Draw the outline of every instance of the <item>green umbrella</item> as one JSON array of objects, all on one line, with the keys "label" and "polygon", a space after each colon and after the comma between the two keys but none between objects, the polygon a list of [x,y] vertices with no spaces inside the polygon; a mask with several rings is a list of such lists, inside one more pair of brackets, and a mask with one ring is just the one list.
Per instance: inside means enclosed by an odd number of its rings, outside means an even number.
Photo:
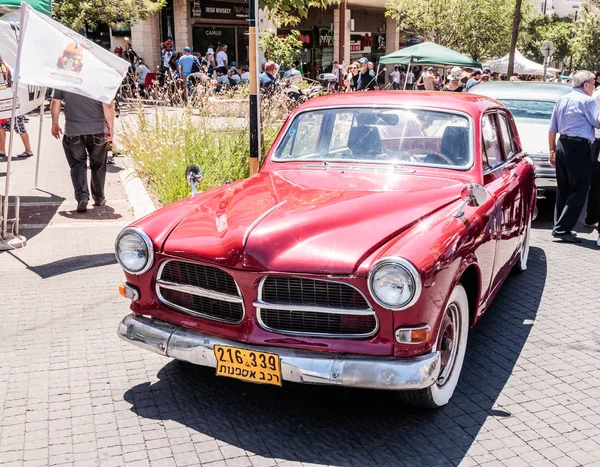
[{"label": "green umbrella", "polygon": [[[30,6],[36,10],[49,16],[51,15],[51,8],[52,0],[30,0],[26,2],[30,5]],[[0,0],[0,5],[8,5],[21,6],[21,0]]]},{"label": "green umbrella", "polygon": [[459,66],[477,68],[481,67],[481,63],[474,60],[449,48],[430,42],[425,42],[413,46],[402,49],[380,58],[380,64],[397,64],[420,65]]}]

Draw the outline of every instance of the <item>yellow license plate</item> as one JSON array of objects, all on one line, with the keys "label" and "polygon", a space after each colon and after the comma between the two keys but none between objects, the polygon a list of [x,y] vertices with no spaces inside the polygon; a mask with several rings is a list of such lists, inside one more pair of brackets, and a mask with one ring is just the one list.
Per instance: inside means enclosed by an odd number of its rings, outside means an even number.
[{"label": "yellow license plate", "polygon": [[278,355],[269,353],[235,348],[234,347],[214,345],[214,350],[217,362],[216,375],[229,377],[251,382],[281,386],[282,384],[280,360]]}]

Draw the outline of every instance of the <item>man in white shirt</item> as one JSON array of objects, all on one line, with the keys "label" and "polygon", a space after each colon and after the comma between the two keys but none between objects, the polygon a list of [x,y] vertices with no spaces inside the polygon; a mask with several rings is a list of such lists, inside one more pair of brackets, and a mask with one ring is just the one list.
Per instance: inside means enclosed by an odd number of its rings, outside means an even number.
[{"label": "man in white shirt", "polygon": [[[600,142],[600,130],[595,128],[595,140],[592,146],[593,170],[592,179],[587,204],[587,214],[584,222],[586,226],[594,227],[598,229],[600,218]],[[600,88],[598,86],[592,96],[595,100],[598,107],[600,108]],[[597,241],[597,245],[600,246],[600,236]]]},{"label": "man in white shirt", "polygon": [[400,74],[399,67],[395,66],[394,70],[390,73],[390,78],[392,82],[393,88],[395,90],[400,90]]},{"label": "man in white shirt", "polygon": [[227,45],[225,45],[225,44],[221,46],[221,50],[217,53],[216,57],[217,67],[223,67],[227,68],[228,64]]},{"label": "man in white shirt", "polygon": [[413,90],[414,88],[413,83],[414,85],[414,74],[412,70],[410,69],[409,69],[406,74],[406,89],[409,90]]}]

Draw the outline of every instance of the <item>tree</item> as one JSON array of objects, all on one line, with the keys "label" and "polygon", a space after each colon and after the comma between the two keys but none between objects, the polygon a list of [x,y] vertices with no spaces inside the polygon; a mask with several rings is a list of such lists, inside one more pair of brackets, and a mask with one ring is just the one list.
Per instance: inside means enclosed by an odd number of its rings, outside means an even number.
[{"label": "tree", "polygon": [[336,5],[340,3],[340,0],[259,0],[259,7],[264,10],[267,10],[269,18],[279,25],[289,25],[294,26],[298,24],[302,19],[307,17],[309,8],[326,8],[331,5]]},{"label": "tree", "polygon": [[525,56],[538,63],[542,63],[544,58],[540,50],[542,43],[548,40],[554,44],[555,50],[551,60],[561,62],[567,60],[571,55],[571,35],[573,26],[572,17],[562,18],[555,15],[538,15],[523,24],[519,35],[518,48]]},{"label": "tree", "polygon": [[159,11],[165,4],[167,0],[56,0],[53,5],[53,17],[66,26],[76,30],[82,29],[86,26],[94,27],[101,23],[103,23],[113,26],[120,23],[130,24],[136,20],[145,19],[149,16]]},{"label": "tree", "polygon": [[580,16],[574,25],[573,52],[573,59],[575,67],[581,69],[586,69],[595,72],[600,65],[600,9],[595,1],[589,0],[583,0],[580,11]]},{"label": "tree", "polygon": [[509,52],[509,59],[507,69],[507,75],[510,76],[513,74],[514,68],[514,60],[519,32],[522,16],[522,0],[516,0],[514,14],[511,36],[511,40]]},{"label": "tree", "polygon": [[[389,0],[386,15],[394,18],[399,21],[401,29],[409,33],[418,34],[426,40],[454,49],[471,56],[475,61],[505,54],[510,44],[511,28],[515,7],[515,0],[489,0],[477,2],[470,0]],[[523,14],[529,16],[533,10],[533,6],[530,0],[525,0],[523,4]]]},{"label": "tree", "polygon": [[268,30],[261,34],[259,45],[260,49],[268,53],[268,58],[284,68],[289,68],[298,57],[302,48],[302,43],[299,39],[300,35],[299,31],[294,30],[284,37],[279,37],[274,31]]}]

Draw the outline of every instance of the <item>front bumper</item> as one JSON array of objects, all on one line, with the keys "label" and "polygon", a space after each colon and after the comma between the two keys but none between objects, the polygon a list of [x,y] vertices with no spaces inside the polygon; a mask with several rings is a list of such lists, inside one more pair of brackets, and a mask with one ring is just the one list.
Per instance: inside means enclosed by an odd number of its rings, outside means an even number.
[{"label": "front bumper", "polygon": [[204,366],[216,368],[216,358],[213,350],[215,345],[229,346],[250,350],[263,351],[279,355],[281,362],[282,380],[299,383],[334,385],[348,387],[393,390],[413,390],[425,388],[434,384],[439,377],[441,362],[439,352],[433,352],[422,356],[407,358],[379,357],[337,354],[277,347],[258,346],[220,338],[158,320],[129,313],[118,326],[118,334],[122,339],[140,347],[162,355]]}]

